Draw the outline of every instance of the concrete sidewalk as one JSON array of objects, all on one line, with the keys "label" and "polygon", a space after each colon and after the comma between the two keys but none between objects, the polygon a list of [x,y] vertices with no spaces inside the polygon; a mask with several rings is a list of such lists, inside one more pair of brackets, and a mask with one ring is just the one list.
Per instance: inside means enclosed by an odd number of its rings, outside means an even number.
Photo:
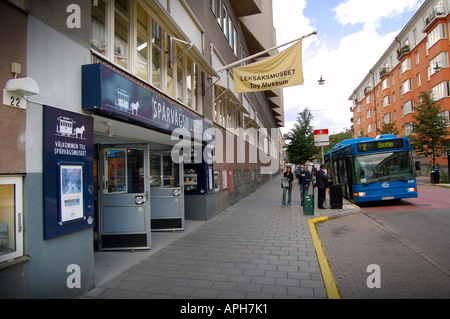
[{"label": "concrete sidewalk", "polygon": [[[360,209],[347,202],[341,210],[316,210],[315,216],[305,216],[300,205],[299,186],[294,184],[292,206],[288,208],[281,208],[282,191],[280,187],[280,177],[276,177],[247,197],[234,204],[210,221],[196,225],[196,229],[184,234],[151,254],[139,260],[134,259],[120,274],[110,276],[103,274],[104,282],[81,298],[148,298],[155,299],[163,298],[252,299],[262,298],[267,299],[309,298],[326,299],[327,295],[308,225],[308,219],[324,216],[339,216],[358,213]],[[142,253],[138,252],[133,254],[125,252],[119,258]],[[114,268],[113,262],[110,268]]]}]

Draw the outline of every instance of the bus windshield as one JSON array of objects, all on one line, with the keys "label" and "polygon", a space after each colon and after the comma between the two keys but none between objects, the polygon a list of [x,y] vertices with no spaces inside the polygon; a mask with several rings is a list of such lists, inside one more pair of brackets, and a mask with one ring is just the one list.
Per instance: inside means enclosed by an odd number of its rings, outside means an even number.
[{"label": "bus windshield", "polygon": [[415,179],[412,163],[412,156],[410,151],[402,151],[400,152],[393,152],[379,153],[360,156],[362,155],[355,156],[354,160],[355,176],[355,184],[363,184],[367,185],[369,184],[388,181]]}]

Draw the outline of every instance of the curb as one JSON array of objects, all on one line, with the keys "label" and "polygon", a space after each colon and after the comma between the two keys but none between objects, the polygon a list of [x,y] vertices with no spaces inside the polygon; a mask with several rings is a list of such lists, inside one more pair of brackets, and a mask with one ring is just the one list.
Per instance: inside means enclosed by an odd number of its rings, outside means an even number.
[{"label": "curb", "polygon": [[321,218],[312,219],[308,220],[308,224],[310,229],[311,236],[313,241],[318,258],[319,263],[327,294],[330,299],[341,299],[332,272],[325,254],[317,232],[315,225],[316,223],[326,221],[330,219],[327,217],[319,217]]}]

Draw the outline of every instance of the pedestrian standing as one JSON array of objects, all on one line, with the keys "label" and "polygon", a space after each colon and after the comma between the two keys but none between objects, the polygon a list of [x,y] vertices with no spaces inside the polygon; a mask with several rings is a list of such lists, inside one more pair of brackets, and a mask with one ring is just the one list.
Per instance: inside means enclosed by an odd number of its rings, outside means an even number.
[{"label": "pedestrian standing", "polygon": [[325,169],[325,165],[321,164],[320,166],[320,170],[318,171],[316,180],[318,191],[318,208],[320,209],[324,209],[325,207],[323,206],[325,201],[326,195],[326,190],[330,182],[332,181],[330,177],[326,174]]},{"label": "pedestrian standing", "polygon": [[301,206],[305,205],[304,204],[304,196],[308,194],[310,185],[311,183],[311,173],[308,169],[307,165],[304,165],[303,170],[300,174],[299,180],[300,188]]},{"label": "pedestrian standing", "polygon": [[[282,183],[283,192],[282,203],[281,207],[283,207],[287,206],[287,207],[291,206],[292,185],[292,183],[294,179],[294,177],[291,171],[291,167],[289,166],[288,166],[286,171],[283,176]],[[287,204],[286,201],[286,195],[288,195]]]}]

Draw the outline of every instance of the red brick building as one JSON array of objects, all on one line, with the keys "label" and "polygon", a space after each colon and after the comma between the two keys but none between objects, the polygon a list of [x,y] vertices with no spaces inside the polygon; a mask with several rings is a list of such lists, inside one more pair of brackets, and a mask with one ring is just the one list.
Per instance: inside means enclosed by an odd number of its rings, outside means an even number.
[{"label": "red brick building", "polygon": [[[434,97],[441,105],[442,116],[450,120],[450,77],[449,58],[450,40],[449,35],[450,29],[450,10],[448,1],[434,0],[427,0],[399,34],[349,98],[353,103],[351,110],[353,114],[353,127],[354,137],[366,136],[375,137],[380,133],[384,123],[394,123],[401,137],[411,135],[415,109],[419,103],[420,93],[425,92],[432,92]],[[450,129],[449,134],[445,140],[444,154],[437,162],[442,166],[447,165],[447,154],[450,149]],[[426,164],[427,160],[423,158],[422,162]]]}]

